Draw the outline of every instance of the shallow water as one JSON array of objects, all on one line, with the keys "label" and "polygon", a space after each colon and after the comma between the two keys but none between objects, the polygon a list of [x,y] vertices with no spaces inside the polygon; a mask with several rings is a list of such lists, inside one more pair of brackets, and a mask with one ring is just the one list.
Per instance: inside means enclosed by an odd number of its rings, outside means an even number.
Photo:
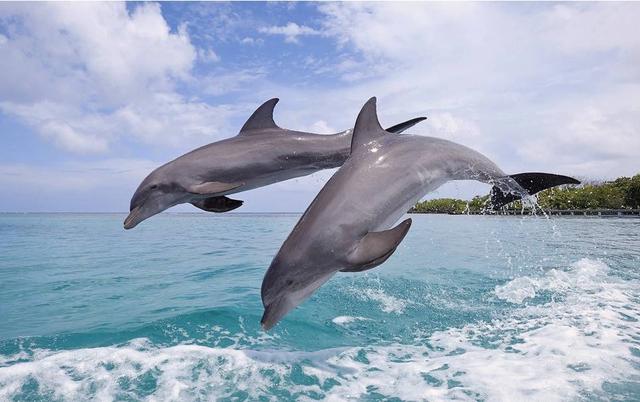
[{"label": "shallow water", "polygon": [[387,263],[366,273],[338,274],[267,334],[260,330],[261,304],[258,290],[267,265],[297,220],[299,215],[226,214],[222,215],[160,215],[127,232],[122,229],[123,216],[103,214],[0,214],[0,400],[302,400],[326,398],[337,400],[476,400],[499,401],[532,400],[640,400],[640,219],[454,216],[412,215],[414,223],[406,239]]}]

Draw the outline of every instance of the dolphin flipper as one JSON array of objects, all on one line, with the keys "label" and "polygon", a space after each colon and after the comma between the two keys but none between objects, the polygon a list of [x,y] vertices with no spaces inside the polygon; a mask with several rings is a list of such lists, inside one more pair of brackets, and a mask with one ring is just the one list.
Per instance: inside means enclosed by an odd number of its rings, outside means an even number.
[{"label": "dolphin flipper", "polygon": [[[531,195],[535,194],[543,190],[560,185],[567,184],[580,184],[580,181],[567,176],[544,173],[522,173],[509,176],[514,180]],[[491,205],[493,209],[497,209],[511,202],[521,199],[521,196],[516,192],[505,192],[495,185],[491,191]]]},{"label": "dolphin flipper", "polygon": [[238,208],[243,205],[243,201],[239,200],[232,199],[224,196],[220,196],[216,197],[211,197],[201,200],[191,202],[191,204],[200,209],[209,212],[213,212],[218,213],[227,212]]},{"label": "dolphin flipper", "polygon": [[387,132],[399,134],[403,132],[412,127],[418,123],[427,119],[426,117],[417,117],[401,123],[395,125],[386,129]]},{"label": "dolphin flipper", "polygon": [[411,218],[408,218],[392,229],[378,232],[370,232],[366,234],[347,258],[352,267],[342,269],[341,272],[359,272],[371,269],[381,264],[389,258],[406,235],[410,227],[412,222]]},{"label": "dolphin flipper", "polygon": [[200,184],[189,186],[188,191],[193,194],[198,194],[202,195],[222,193],[232,190],[244,185],[244,183],[240,182],[231,183],[211,181],[212,182],[204,182]]}]

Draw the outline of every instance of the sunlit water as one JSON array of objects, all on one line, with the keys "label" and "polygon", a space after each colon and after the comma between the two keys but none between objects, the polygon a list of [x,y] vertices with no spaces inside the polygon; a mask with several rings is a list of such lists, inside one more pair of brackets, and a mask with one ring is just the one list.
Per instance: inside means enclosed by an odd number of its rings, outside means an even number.
[{"label": "sunlit water", "polygon": [[307,400],[311,399],[356,400],[476,400],[499,401],[536,400],[640,400],[640,219],[451,216],[413,215],[414,223],[406,239],[387,263],[366,273],[338,274],[267,334],[259,326],[262,309],[259,292],[264,270],[299,217],[295,215],[164,215],[153,218],[131,231],[122,230],[122,215],[20,215],[0,214],[0,400]]}]

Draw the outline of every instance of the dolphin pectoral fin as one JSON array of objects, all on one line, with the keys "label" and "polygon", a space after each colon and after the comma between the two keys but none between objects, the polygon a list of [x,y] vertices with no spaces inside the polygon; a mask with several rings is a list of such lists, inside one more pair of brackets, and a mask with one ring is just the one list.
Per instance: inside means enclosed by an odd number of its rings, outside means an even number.
[{"label": "dolphin pectoral fin", "polygon": [[418,118],[411,119],[407,121],[400,123],[386,129],[387,132],[399,134],[403,132],[412,127],[418,123],[427,119],[427,117],[416,117]]},{"label": "dolphin pectoral fin", "polygon": [[[521,173],[509,176],[514,180],[531,195],[535,194],[543,190],[560,185],[567,184],[580,184],[580,181],[568,176],[559,175],[544,173]],[[493,209],[497,209],[511,202],[521,199],[521,196],[516,192],[506,192],[502,190],[497,186],[494,186],[491,191],[491,204]]]},{"label": "dolphin pectoral fin", "polygon": [[213,212],[218,213],[227,212],[238,208],[243,205],[243,201],[239,200],[232,199],[224,196],[220,196],[216,197],[211,197],[201,200],[191,202],[191,204],[200,209],[209,212]]},{"label": "dolphin pectoral fin", "polygon": [[375,267],[381,264],[385,261],[393,254],[397,247],[407,234],[412,222],[411,218],[405,220],[395,227],[388,230],[377,232],[370,232],[364,236],[355,249],[348,255],[348,261],[352,266],[341,270],[341,272],[361,272]]},{"label": "dolphin pectoral fin", "polygon": [[260,105],[254,112],[245,123],[241,129],[238,135],[246,135],[258,132],[257,130],[268,129],[279,129],[279,128],[274,121],[273,114],[274,109],[279,100],[278,98],[273,98]]},{"label": "dolphin pectoral fin", "polygon": [[395,248],[389,251],[385,254],[377,258],[362,265],[343,269],[339,272],[361,272],[369,270],[376,267],[384,262],[392,255],[395,250]]},{"label": "dolphin pectoral fin", "polygon": [[241,182],[230,183],[220,182],[211,181],[213,182],[204,182],[200,184],[189,186],[188,190],[190,193],[202,195],[223,193],[237,188],[245,184]]}]

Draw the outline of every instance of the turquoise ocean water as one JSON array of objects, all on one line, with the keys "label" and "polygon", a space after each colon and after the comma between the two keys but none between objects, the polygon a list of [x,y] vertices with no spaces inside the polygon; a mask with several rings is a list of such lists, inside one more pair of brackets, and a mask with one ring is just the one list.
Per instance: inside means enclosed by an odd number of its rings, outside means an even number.
[{"label": "turquoise ocean water", "polygon": [[269,333],[260,330],[262,308],[259,292],[264,271],[299,216],[259,214],[166,214],[153,218],[131,231],[122,230],[123,214],[0,214],[0,400],[126,400],[339,400],[484,400],[489,401],[640,400],[640,219],[559,218],[413,215],[414,223],[406,239],[387,263],[366,273],[338,274]]}]

